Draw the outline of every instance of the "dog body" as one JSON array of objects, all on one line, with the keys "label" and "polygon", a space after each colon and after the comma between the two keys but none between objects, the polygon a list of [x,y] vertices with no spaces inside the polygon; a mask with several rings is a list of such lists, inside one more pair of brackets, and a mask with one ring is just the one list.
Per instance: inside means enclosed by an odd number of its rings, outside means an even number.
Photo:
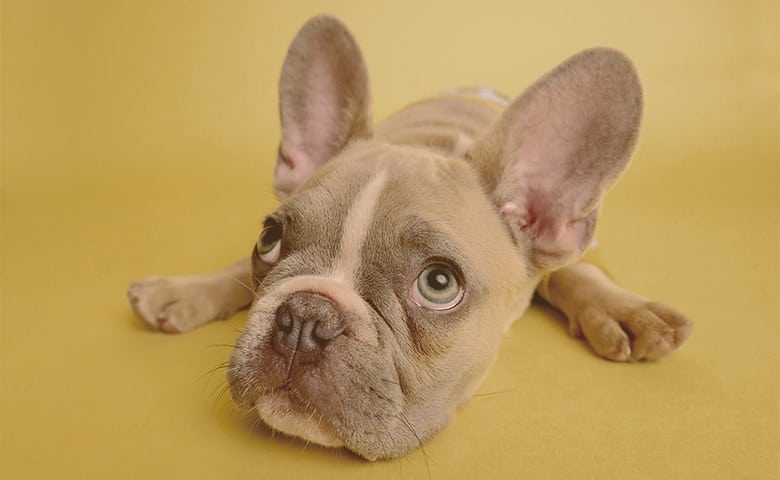
[{"label": "dog body", "polygon": [[589,50],[571,58],[512,102],[486,89],[456,90],[407,106],[374,129],[371,125],[367,76],[360,51],[348,31],[334,18],[322,16],[308,21],[291,45],[280,79],[281,142],[274,186],[282,205],[268,217],[251,258],[219,272],[188,277],[151,277],[132,284],[129,294],[134,310],[155,329],[182,332],[251,305],[248,324],[233,353],[227,379],[235,402],[252,409],[273,429],[327,446],[343,446],[370,460],[402,455],[443,428],[458,406],[470,398],[495,359],[502,334],[527,307],[535,291],[568,316],[571,334],[585,337],[597,354],[616,361],[658,359],[680,345],[690,333],[690,322],[674,310],[619,288],[595,266],[576,262],[590,244],[601,199],[626,166],[636,140],[641,112],[641,91],[634,67],[623,55],[608,49]]}]

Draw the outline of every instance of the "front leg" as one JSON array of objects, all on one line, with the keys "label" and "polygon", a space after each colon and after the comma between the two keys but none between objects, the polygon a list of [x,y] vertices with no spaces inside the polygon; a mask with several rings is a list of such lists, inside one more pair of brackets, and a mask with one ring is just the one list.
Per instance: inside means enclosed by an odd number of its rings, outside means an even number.
[{"label": "front leg", "polygon": [[172,333],[189,331],[212,320],[226,318],[237,311],[246,307],[252,302],[254,295],[251,285],[251,263],[249,259],[244,259],[220,271],[197,275],[165,277],[155,276],[142,279],[131,284],[128,290],[128,297],[135,312],[152,328]]},{"label": "front leg", "polygon": [[540,284],[537,291],[544,299],[567,316],[570,333],[576,337],[584,336],[595,352],[601,356],[614,361],[656,360],[668,354],[681,345],[691,333],[692,323],[684,316],[666,305],[648,300],[617,285],[596,266],[588,263],[578,263],[563,268],[548,275]]}]

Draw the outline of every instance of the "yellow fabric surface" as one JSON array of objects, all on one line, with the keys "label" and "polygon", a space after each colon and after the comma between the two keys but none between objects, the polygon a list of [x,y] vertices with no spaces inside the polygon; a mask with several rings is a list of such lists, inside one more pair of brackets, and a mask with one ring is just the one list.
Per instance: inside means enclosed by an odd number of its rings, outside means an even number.
[{"label": "yellow fabric surface", "polygon": [[[776,1],[528,2],[394,2],[40,1],[5,0],[2,5],[2,261],[0,435],[0,477],[5,479],[92,478],[264,478],[401,479],[424,478],[779,479],[779,385],[778,148],[778,5]],[[375,115],[379,119],[407,102],[452,87],[481,84],[514,94],[572,53],[592,45],[611,45],[626,51],[640,68],[647,97],[643,133],[631,168],[608,198],[597,233],[602,257],[615,278],[625,286],[675,306],[696,322],[693,336],[681,350],[659,363],[625,365],[599,360],[583,344],[569,338],[560,315],[536,306],[508,332],[497,362],[479,392],[425,448],[397,461],[368,463],[343,452],[303,445],[248,424],[223,393],[224,371],[219,368],[246,317],[242,314],[182,336],[151,333],[133,315],[124,297],[127,283],[146,274],[185,274],[218,268],[250,252],[265,214],[275,207],[269,183],[277,142],[276,80],[288,43],[305,19],[321,10],[341,15],[361,43],[372,77]]]}]

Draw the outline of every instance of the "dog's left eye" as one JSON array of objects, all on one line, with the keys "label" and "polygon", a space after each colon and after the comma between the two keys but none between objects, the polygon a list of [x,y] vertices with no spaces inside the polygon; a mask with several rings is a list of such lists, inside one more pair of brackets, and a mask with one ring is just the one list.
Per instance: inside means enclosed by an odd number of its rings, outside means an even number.
[{"label": "dog's left eye", "polygon": [[447,310],[453,308],[461,302],[464,292],[456,274],[448,265],[436,263],[426,267],[417,278],[410,289],[409,294],[412,301],[418,306],[434,310]]},{"label": "dog's left eye", "polygon": [[264,228],[257,243],[257,250],[260,258],[264,263],[272,264],[276,262],[279,258],[281,250],[281,242],[283,230],[281,223],[274,219],[269,217],[265,222]]}]

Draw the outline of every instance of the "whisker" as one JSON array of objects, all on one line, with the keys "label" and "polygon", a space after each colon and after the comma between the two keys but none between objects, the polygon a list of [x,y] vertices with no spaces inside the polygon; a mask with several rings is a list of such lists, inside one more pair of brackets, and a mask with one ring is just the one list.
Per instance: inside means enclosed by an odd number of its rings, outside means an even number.
[{"label": "whisker", "polygon": [[[395,438],[392,434],[385,422],[380,422],[380,424],[385,430],[395,450],[397,447],[397,442]],[[403,480],[402,458],[397,458],[396,460],[398,464],[400,478]]]},{"label": "whisker", "polygon": [[414,429],[406,416],[403,412],[399,412],[399,418],[404,426],[409,430],[416,439],[418,444],[418,448],[421,452],[423,456],[426,468],[428,480],[432,479],[431,478],[430,466],[429,464],[428,455],[424,448],[422,440]]},{"label": "whisker", "polygon": [[212,405],[212,408],[216,408],[218,404],[227,391],[229,390],[230,386],[226,379],[225,379],[213,388],[210,396],[214,398]]},{"label": "whisker", "polygon": [[229,385],[227,381],[225,381],[222,389],[218,395],[216,399],[215,404],[220,401],[225,394],[229,389]]},{"label": "whisker", "polygon": [[501,390],[497,391],[480,393],[472,395],[472,398],[479,397],[486,397],[515,392],[517,390],[513,389],[507,389],[505,390]]},{"label": "whisker", "polygon": [[209,396],[212,400],[212,409],[215,409],[217,407],[219,396],[218,392],[224,388],[228,381],[224,380],[215,385],[210,392]]},{"label": "whisker", "polygon": [[244,328],[240,328],[226,323],[222,325],[229,331],[239,336],[243,335],[245,330]]},{"label": "whisker", "polygon": [[197,380],[202,380],[203,378],[208,376],[206,383],[207,386],[213,376],[218,370],[225,369],[229,368],[229,361],[225,361],[201,375]]},{"label": "whisker", "polygon": [[243,282],[238,278],[234,277],[230,277],[230,279],[247,289],[247,290],[251,292],[255,299],[259,298],[259,296],[255,290],[245,283]]},{"label": "whisker", "polygon": [[[252,431],[257,431],[260,427],[264,425],[261,418],[257,415],[255,415],[255,418],[252,423],[251,428]],[[271,435],[270,435],[272,442],[275,441],[275,431],[272,429],[268,429],[271,430]]]},{"label": "whisker", "polygon": [[237,345],[233,344],[212,344],[205,347],[208,348],[222,347],[231,348],[238,348]]}]

